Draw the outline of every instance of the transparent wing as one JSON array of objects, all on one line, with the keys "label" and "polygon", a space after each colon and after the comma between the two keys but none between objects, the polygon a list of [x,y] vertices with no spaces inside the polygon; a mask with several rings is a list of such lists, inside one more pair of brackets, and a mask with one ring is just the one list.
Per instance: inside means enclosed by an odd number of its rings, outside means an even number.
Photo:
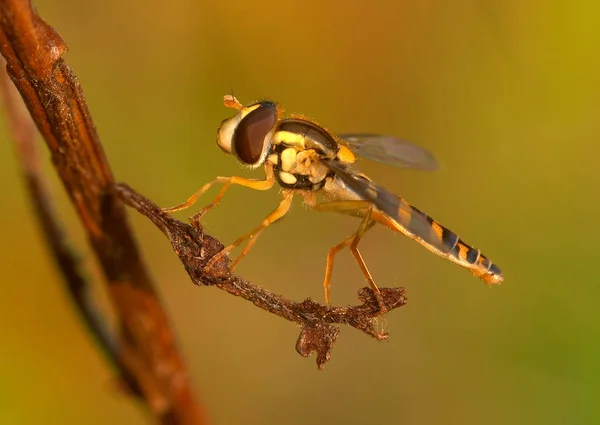
[{"label": "transparent wing", "polygon": [[394,220],[404,229],[408,235],[421,240],[435,247],[440,250],[446,250],[441,239],[436,235],[432,225],[433,220],[425,214],[388,190],[374,183],[364,176],[350,172],[346,166],[336,161],[322,161],[331,170],[355,193],[363,199],[372,203],[375,207]]},{"label": "transparent wing", "polygon": [[370,159],[382,163],[398,167],[413,168],[428,171],[433,171],[438,168],[438,164],[433,154],[424,148],[415,145],[392,136],[365,133],[363,134],[343,134],[339,136],[355,154],[366,159]]}]

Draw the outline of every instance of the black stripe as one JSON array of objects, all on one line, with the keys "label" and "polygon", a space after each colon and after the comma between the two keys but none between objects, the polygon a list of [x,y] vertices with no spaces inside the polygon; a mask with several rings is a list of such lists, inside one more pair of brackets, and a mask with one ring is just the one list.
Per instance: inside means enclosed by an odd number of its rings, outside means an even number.
[{"label": "black stripe", "polygon": [[469,250],[466,257],[466,261],[471,264],[475,264],[477,260],[479,251],[467,245],[469,248]]},{"label": "black stripe", "polygon": [[458,245],[459,240],[460,240],[458,235],[447,228],[443,227],[442,240],[442,245],[444,250],[446,250],[442,252],[450,252],[454,250]]},{"label": "black stripe", "polygon": [[494,264],[492,264],[487,272],[496,275],[501,275],[502,273],[501,269],[497,266]]},{"label": "black stripe", "polygon": [[487,272],[493,265],[490,259],[486,257],[483,255],[481,255],[480,258],[480,263],[482,267],[486,269]]},{"label": "black stripe", "polygon": [[449,252],[450,255],[455,258],[460,260],[459,251],[460,253],[460,241],[458,244],[457,242],[453,249]]}]

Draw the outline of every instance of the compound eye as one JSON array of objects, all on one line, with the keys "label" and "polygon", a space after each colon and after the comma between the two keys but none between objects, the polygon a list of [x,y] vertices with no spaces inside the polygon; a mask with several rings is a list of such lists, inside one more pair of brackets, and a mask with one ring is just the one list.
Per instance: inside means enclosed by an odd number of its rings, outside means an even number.
[{"label": "compound eye", "polygon": [[257,165],[263,157],[263,153],[268,146],[269,142],[267,137],[277,122],[278,115],[276,105],[271,102],[262,102],[260,106],[247,114],[239,123],[233,136],[233,146],[235,155],[244,163],[250,165]]}]

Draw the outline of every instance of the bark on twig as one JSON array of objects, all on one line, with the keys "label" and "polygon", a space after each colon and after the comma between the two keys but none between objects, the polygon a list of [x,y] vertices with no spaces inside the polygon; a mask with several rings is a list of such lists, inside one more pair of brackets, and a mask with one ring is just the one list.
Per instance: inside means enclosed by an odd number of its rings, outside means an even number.
[{"label": "bark on twig", "polygon": [[175,337],[146,265],[140,255],[122,205],[111,190],[114,180],[76,77],[61,57],[68,48],[60,36],[39,17],[28,0],[2,0],[0,4],[0,51],[6,60],[8,74],[19,91],[50,151],[53,163],[88,235],[89,240],[106,278],[110,296],[119,320],[119,334],[116,338],[119,360],[139,389],[143,398],[161,424],[205,424],[206,420],[195,396],[184,362],[176,344]]},{"label": "bark on twig", "polygon": [[[75,305],[84,323],[108,359],[119,371],[122,379],[132,393],[139,395],[139,389],[128,371],[120,361],[116,343],[106,327],[106,322],[101,315],[91,296],[89,283],[86,279],[77,255],[63,230],[54,208],[53,198],[42,173],[39,150],[36,141],[37,130],[7,73],[3,69],[0,81],[4,108],[11,137],[15,148],[15,152],[32,205],[34,214],[40,226],[43,236],[52,256],[64,278],[65,288]],[[1,65],[6,65],[5,61],[1,59]]]},{"label": "bark on twig", "polygon": [[[296,347],[297,351],[304,356],[308,356],[314,352],[317,354],[317,366],[322,369],[325,363],[330,357],[331,349],[339,333],[339,329],[335,324],[347,324],[379,340],[387,339],[387,334],[376,330],[373,319],[382,313],[377,299],[370,288],[363,288],[359,290],[360,305],[355,306],[331,308],[308,299],[299,303],[286,299],[250,282],[243,278],[230,273],[226,257],[208,271],[204,270],[205,264],[224,247],[218,240],[204,232],[201,226],[195,227],[179,221],[161,210],[156,204],[136,192],[124,184],[118,184],[115,189],[123,201],[151,220],[167,237],[194,284],[205,286],[214,286],[236,296],[242,297],[262,309],[299,324],[302,328]],[[407,303],[404,288],[381,288],[381,300],[388,311],[402,306]]]}]

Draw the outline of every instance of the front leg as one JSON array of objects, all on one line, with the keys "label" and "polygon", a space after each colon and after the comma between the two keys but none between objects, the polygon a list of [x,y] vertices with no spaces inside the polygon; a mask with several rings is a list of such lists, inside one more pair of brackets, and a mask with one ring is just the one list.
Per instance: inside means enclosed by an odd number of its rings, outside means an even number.
[{"label": "front leg", "polygon": [[222,183],[223,187],[213,201],[197,213],[190,217],[190,221],[195,227],[199,227],[199,220],[207,212],[219,204],[228,188],[232,185],[236,185],[262,191],[267,190],[273,187],[275,180],[273,171],[271,167],[265,167],[265,171],[266,175],[264,180],[254,180],[236,176],[224,177],[220,176],[209,182],[202,187],[191,196],[183,203],[167,208],[162,209],[163,212],[174,212],[186,209],[193,205],[198,199],[201,196],[216,183]]}]

